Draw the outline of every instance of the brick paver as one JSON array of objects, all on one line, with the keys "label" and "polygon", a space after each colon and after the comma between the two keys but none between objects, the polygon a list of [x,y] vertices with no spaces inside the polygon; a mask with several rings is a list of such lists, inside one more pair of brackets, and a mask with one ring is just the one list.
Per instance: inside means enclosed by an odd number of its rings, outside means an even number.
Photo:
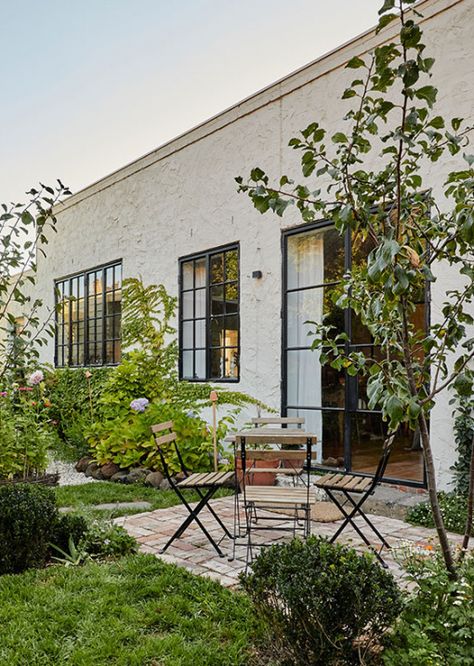
[{"label": "brick paver", "polygon": [[[226,557],[220,558],[194,521],[183,536],[175,541],[164,554],[160,554],[160,550],[188,514],[184,506],[178,505],[166,509],[116,518],[114,522],[124,527],[139,543],[141,552],[153,554],[165,561],[183,567],[196,574],[210,577],[228,588],[238,585],[238,575],[246,569],[247,548],[243,539],[237,541],[233,558],[233,543],[227,536],[219,543]],[[411,525],[400,520],[370,514],[370,518],[392,547],[392,551],[384,551],[383,556],[388,566],[398,578],[402,578],[403,571],[394,558],[396,548],[408,543],[420,548],[429,548],[436,538],[434,530]],[[227,497],[211,501],[215,510],[232,533],[234,523],[234,498]],[[252,533],[252,540],[256,543],[274,543],[292,538],[289,532],[271,532],[263,531]],[[368,550],[353,528],[347,527],[339,538],[339,542],[350,545],[359,550]],[[199,515],[203,524],[218,542],[223,533],[210,513],[205,510]],[[323,523],[312,521],[312,534],[331,537],[341,522]],[[276,517],[281,516],[281,521],[275,521],[272,527],[286,527],[293,525],[282,514],[267,514]],[[455,545],[459,545],[463,539],[460,535],[449,534],[450,541]],[[356,522],[371,540],[371,534],[364,528],[365,522],[359,518]]]}]

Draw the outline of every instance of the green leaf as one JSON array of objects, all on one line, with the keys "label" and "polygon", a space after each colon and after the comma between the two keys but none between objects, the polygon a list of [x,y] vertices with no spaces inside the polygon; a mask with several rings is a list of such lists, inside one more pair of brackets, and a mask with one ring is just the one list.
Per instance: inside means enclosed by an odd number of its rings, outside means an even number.
[{"label": "green leaf", "polygon": [[436,100],[438,90],[432,86],[425,86],[418,89],[414,92],[415,96],[419,99],[426,101],[431,109]]},{"label": "green leaf", "polygon": [[332,141],[335,143],[345,143],[349,142],[347,137],[344,133],[340,132],[336,132],[332,137]]},{"label": "green leaf", "polygon": [[378,33],[382,30],[393,21],[398,18],[397,15],[392,13],[393,14],[387,14],[381,17],[377,26],[376,32]]},{"label": "green leaf", "polygon": [[344,92],[341,98],[342,99],[348,99],[357,96],[357,92],[350,88],[347,88]]},{"label": "green leaf", "polygon": [[348,68],[354,69],[362,67],[365,67],[365,62],[359,57],[355,56],[349,60],[345,67]]},{"label": "green leaf", "polygon": [[379,9],[378,14],[380,15],[394,8],[395,4],[395,0],[384,0],[384,2],[383,6]]}]

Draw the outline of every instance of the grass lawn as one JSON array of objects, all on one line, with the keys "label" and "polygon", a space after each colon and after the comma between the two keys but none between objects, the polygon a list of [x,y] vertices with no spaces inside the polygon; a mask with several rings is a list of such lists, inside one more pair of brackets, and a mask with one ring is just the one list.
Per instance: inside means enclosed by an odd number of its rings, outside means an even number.
[{"label": "grass lawn", "polygon": [[[73,507],[78,512],[85,512],[89,515],[106,515],[111,518],[123,515],[129,515],[149,510],[165,508],[179,503],[179,499],[173,490],[161,490],[138,484],[127,485],[111,482],[102,481],[95,483],[90,483],[74,486],[65,486],[55,488],[57,503],[59,507]],[[93,509],[92,505],[119,502],[132,502],[134,501],[146,501],[151,503],[151,509],[142,509],[138,508],[124,509],[117,508],[112,511],[104,511]],[[190,501],[197,501],[197,494],[191,491],[184,491],[185,497]],[[216,493],[216,497],[223,496],[231,492],[224,490]]]},{"label": "grass lawn", "polygon": [[258,633],[257,623],[252,613],[249,600],[242,594],[228,591],[215,582],[191,574],[148,555],[134,555],[109,563],[89,563],[80,567],[53,566],[43,570],[31,570],[20,575],[0,576],[0,665],[11,666],[58,666],[64,664],[78,666],[124,665],[131,666],[208,666],[253,664],[251,644]]}]

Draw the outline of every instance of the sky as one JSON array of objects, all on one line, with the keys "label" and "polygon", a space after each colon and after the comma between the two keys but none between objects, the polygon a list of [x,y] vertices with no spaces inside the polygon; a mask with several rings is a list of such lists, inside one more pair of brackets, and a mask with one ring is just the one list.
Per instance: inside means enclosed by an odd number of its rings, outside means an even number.
[{"label": "sky", "polygon": [[25,201],[24,192],[39,183],[53,184],[58,177],[74,192],[128,163],[375,25],[381,0],[179,0],[10,0],[0,0],[0,202]]}]

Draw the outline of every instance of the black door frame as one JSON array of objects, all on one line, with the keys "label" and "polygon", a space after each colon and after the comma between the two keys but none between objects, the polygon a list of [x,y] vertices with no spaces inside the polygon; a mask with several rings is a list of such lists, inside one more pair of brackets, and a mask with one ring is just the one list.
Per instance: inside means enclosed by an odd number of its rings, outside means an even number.
[{"label": "black door frame", "polygon": [[[281,378],[280,382],[281,392],[281,414],[286,417],[288,409],[312,409],[320,412],[332,410],[328,408],[318,408],[301,406],[297,407],[287,406],[287,390],[288,386],[287,367],[288,342],[287,337],[288,315],[287,301],[288,287],[287,273],[288,251],[288,238],[306,231],[333,227],[332,221],[321,221],[299,225],[281,230],[282,281],[281,322],[282,327],[281,344]],[[351,430],[351,417],[353,413],[348,407],[354,397],[355,377],[350,377],[346,372],[345,391],[344,423],[344,469],[349,473],[352,469]],[[385,482],[411,487],[427,488],[426,471],[423,466],[423,481],[388,477],[384,477]],[[345,232],[344,245],[345,270],[350,270],[352,266],[352,242],[350,228]],[[425,316],[427,328],[429,326],[430,316],[430,300],[429,285],[427,285],[425,301]],[[345,309],[344,316],[345,329],[351,341],[351,314],[350,309]],[[382,413],[378,410],[357,410],[357,413]],[[361,476],[372,476],[374,475],[362,472],[355,472]],[[346,341],[346,351],[349,350],[350,342]],[[334,467],[320,468],[334,471]]]}]

